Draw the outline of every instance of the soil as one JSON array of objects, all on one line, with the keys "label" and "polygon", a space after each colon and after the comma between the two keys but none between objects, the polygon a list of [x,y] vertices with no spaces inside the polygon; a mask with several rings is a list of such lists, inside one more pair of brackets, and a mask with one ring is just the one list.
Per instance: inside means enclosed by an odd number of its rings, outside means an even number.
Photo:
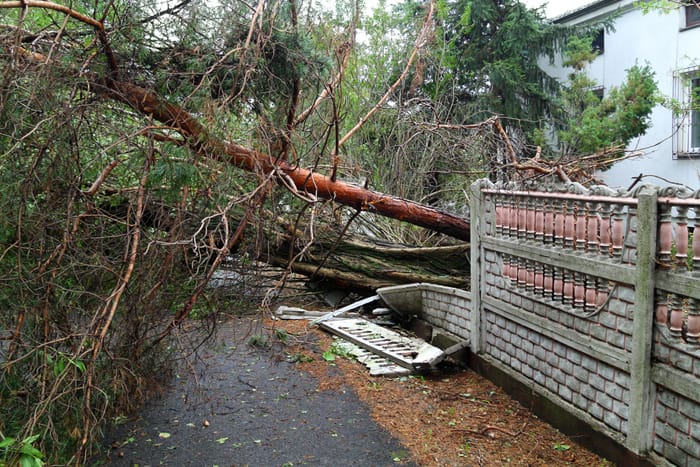
[{"label": "soil", "polygon": [[433,375],[386,378],[369,376],[366,368],[353,360],[337,356],[330,362],[323,356],[330,347],[334,338],[304,321],[274,321],[256,318],[233,319],[221,326],[218,337],[196,361],[182,367],[170,389],[144,407],[139,416],[117,427],[107,436],[107,453],[97,463],[122,466],[172,465],[297,466],[301,465],[364,466],[412,465],[429,466],[489,466],[510,464],[520,466],[610,466],[609,462],[586,449],[541,420],[486,379],[465,368],[445,364]]},{"label": "soil", "polygon": [[[354,360],[336,359],[333,368],[314,351],[307,354],[313,361],[300,364],[300,368],[314,375],[319,380],[319,388],[331,391],[350,385],[361,401],[368,406],[373,419],[402,443],[409,451],[411,460],[420,466],[484,466],[505,465],[528,466],[610,466],[615,465],[577,444],[575,440],[566,436],[537,417],[494,384],[469,369],[447,364],[441,367],[438,374],[392,378],[371,377],[363,366]],[[307,328],[304,322],[278,321],[270,324],[297,336],[314,335],[321,349],[330,349],[333,338],[320,330]],[[298,352],[306,352],[301,346]],[[341,373],[332,370],[339,368]]]}]

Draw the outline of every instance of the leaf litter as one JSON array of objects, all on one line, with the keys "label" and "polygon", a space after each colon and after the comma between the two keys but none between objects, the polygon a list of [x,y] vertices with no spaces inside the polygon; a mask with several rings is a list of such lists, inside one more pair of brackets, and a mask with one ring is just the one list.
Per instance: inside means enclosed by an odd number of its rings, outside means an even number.
[{"label": "leaf litter", "polygon": [[419,465],[442,467],[468,465],[485,466],[509,464],[519,466],[563,466],[567,465],[610,466],[615,465],[585,448],[540,419],[494,384],[471,370],[452,366],[443,367],[441,374],[387,378],[370,376],[366,369],[355,360],[335,354],[329,358],[333,343],[332,337],[316,328],[309,328],[306,322],[294,320],[280,322],[269,320],[268,325],[275,329],[283,328],[287,336],[297,336],[287,344],[288,354],[296,356],[294,360],[298,367],[316,377],[320,391],[341,391],[351,387],[357,395],[369,408],[373,419],[402,443],[409,453],[394,460],[399,464],[409,459]]}]

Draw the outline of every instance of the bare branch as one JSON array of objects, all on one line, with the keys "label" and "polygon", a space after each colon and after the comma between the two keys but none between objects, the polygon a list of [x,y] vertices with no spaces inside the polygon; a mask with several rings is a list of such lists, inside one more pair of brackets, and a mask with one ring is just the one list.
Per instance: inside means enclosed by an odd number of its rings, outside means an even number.
[{"label": "bare branch", "polygon": [[435,8],[435,1],[431,0],[428,7],[428,11],[425,18],[424,23],[413,50],[404,69],[399,77],[396,81],[387,91],[372,109],[369,110],[365,116],[361,117],[359,122],[350,130],[344,135],[338,143],[338,147],[342,147],[388,100],[401,83],[404,81],[421,50],[425,45],[432,27],[432,19]]},{"label": "bare branch", "polygon": [[163,16],[175,14],[185,7],[190,4],[192,0],[184,0],[174,6],[158,12],[152,15],[141,20],[140,23],[145,24],[153,21]]}]

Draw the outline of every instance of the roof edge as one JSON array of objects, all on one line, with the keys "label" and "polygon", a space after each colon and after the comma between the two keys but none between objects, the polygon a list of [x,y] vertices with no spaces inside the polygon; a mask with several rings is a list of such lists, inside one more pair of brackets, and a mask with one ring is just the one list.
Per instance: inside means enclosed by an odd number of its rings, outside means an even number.
[{"label": "roof edge", "polygon": [[552,19],[552,23],[565,23],[587,15],[600,9],[620,3],[623,0],[600,0],[584,6],[578,9],[561,15]]}]

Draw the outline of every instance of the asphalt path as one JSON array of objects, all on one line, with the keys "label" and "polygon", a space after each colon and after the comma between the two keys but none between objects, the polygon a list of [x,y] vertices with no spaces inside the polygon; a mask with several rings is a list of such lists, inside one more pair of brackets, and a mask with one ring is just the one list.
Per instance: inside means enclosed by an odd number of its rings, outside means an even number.
[{"label": "asphalt path", "polygon": [[279,349],[250,346],[251,332],[241,332],[241,321],[221,330],[215,342],[200,353],[200,358],[178,371],[172,383],[162,395],[148,402],[137,416],[111,430],[105,442],[105,452],[94,464],[121,466],[322,466],[372,466],[415,465],[406,461],[409,452],[373,421],[366,406],[360,402],[351,388],[319,392],[315,378],[302,370]]}]

